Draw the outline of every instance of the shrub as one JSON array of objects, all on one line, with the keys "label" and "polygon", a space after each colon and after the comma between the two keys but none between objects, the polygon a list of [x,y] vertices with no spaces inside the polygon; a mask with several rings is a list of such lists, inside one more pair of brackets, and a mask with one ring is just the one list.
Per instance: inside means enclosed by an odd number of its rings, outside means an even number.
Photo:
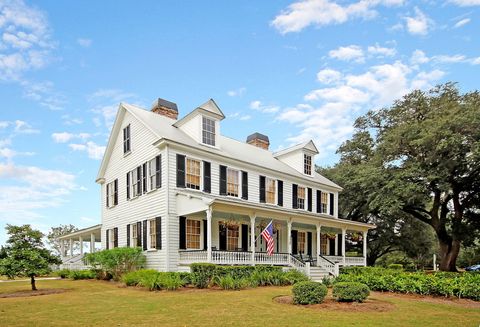
[{"label": "shrub", "polygon": [[386,267],[388,267],[388,269],[399,270],[403,270],[403,265],[401,264],[390,264]]},{"label": "shrub", "polygon": [[299,282],[308,281],[309,279],[306,275],[299,271],[295,269],[289,269],[285,274],[285,276],[288,281],[291,285],[295,284]]},{"label": "shrub", "polygon": [[64,279],[69,277],[71,271],[68,269],[62,269],[55,272],[55,274],[61,278]]},{"label": "shrub", "polygon": [[361,283],[351,282],[338,282],[333,287],[333,296],[337,301],[344,302],[362,302],[370,295],[370,291],[367,285]]},{"label": "shrub", "polygon": [[165,273],[159,272],[160,278],[160,288],[163,289],[171,290],[175,290],[185,285],[185,283],[180,274],[180,273],[171,272],[167,272]]},{"label": "shrub", "polygon": [[180,277],[184,283],[184,285],[192,284],[192,278],[191,273],[187,272],[180,272],[178,273]]},{"label": "shrub", "polygon": [[328,288],[332,286],[333,285],[334,277],[328,276],[324,276],[321,281],[323,285],[324,285]]},{"label": "shrub", "polygon": [[293,300],[295,304],[300,304],[304,305],[307,304],[311,304],[322,303],[324,299],[327,294],[327,287],[319,283],[310,281],[306,281],[304,282],[300,282],[294,285],[292,289],[293,295]]},{"label": "shrub", "polygon": [[140,275],[138,285],[148,288],[148,290],[152,291],[161,289],[161,278],[160,273],[154,270],[146,270]]},{"label": "shrub", "polygon": [[95,272],[91,270],[73,270],[69,273],[68,277],[74,280],[90,279],[94,279],[96,276]]},{"label": "shrub", "polygon": [[225,290],[238,290],[246,288],[250,285],[250,281],[247,277],[235,278],[228,274],[224,276],[219,276],[215,277],[215,284]]},{"label": "shrub", "polygon": [[146,258],[141,248],[120,247],[122,248],[117,248],[86,254],[84,261],[93,267],[99,277],[107,277],[109,273],[115,280],[119,280],[123,274],[142,268],[145,264]]},{"label": "shrub", "polygon": [[195,263],[190,265],[191,271],[191,280],[193,285],[198,288],[206,288],[210,284],[212,280],[215,275],[216,265],[207,263]]}]

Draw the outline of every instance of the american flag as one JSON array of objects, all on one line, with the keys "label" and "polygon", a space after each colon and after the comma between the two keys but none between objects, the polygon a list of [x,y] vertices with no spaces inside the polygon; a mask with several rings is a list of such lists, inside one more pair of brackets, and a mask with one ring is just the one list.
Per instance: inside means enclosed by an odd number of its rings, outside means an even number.
[{"label": "american flag", "polygon": [[273,254],[274,246],[273,231],[273,227],[272,222],[274,221],[271,221],[262,232],[261,235],[265,240],[267,244],[267,254],[270,256],[274,255]]}]

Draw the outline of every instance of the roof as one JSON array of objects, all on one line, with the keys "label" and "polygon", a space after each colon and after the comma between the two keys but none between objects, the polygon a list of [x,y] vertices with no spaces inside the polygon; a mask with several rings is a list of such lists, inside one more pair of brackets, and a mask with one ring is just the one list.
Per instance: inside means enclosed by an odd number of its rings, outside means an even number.
[{"label": "roof", "polygon": [[[229,158],[248,164],[252,164],[261,167],[267,167],[272,170],[299,178],[306,181],[319,183],[338,190],[342,190],[341,187],[316,172],[310,177],[304,175],[285,163],[274,157],[273,153],[269,151],[250,144],[229,138],[222,135],[218,135],[218,148],[203,145],[198,143],[180,129],[172,124],[172,119],[151,112],[137,106],[125,103],[121,103],[112,132],[118,133],[121,128],[114,126],[120,124],[125,110],[129,112],[141,122],[159,138],[168,140],[210,153]],[[109,144],[101,165],[97,179],[98,180],[103,177],[106,166],[107,159],[111,152],[110,147],[110,139]],[[215,104],[212,99],[212,102],[208,101],[209,105]]]},{"label": "roof", "polygon": [[269,139],[266,135],[256,132],[247,137],[247,142],[249,142],[253,140],[258,139],[269,143]]},{"label": "roof", "polygon": [[208,101],[198,107],[176,122],[174,124],[175,127],[179,127],[191,119],[199,113],[208,113],[221,120],[222,120],[226,117],[213,99],[209,99]]},{"label": "roof", "polygon": [[152,108],[157,107],[166,107],[173,110],[178,112],[178,109],[177,104],[161,98],[159,98],[153,102],[152,107]]},{"label": "roof", "polygon": [[100,241],[100,236],[102,224],[97,224],[99,225],[96,225],[81,229],[71,233],[58,237],[59,240],[66,239],[83,237],[85,241],[86,240],[90,238],[91,234],[95,234],[96,241]]},{"label": "roof", "polygon": [[312,140],[310,140],[290,147],[279,151],[274,153],[273,154],[274,157],[278,157],[287,154],[301,149],[305,149],[313,152],[316,154],[320,153],[319,152]]}]

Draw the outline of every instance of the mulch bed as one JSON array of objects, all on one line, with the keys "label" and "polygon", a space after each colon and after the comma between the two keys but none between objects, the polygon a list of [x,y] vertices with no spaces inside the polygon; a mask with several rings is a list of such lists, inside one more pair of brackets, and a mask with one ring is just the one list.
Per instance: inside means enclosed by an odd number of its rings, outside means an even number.
[{"label": "mulch bed", "polygon": [[[300,307],[310,308],[316,310],[340,311],[357,312],[385,312],[393,310],[396,306],[393,304],[388,302],[375,299],[367,299],[364,303],[350,302],[338,302],[331,298],[326,298],[323,303],[318,304],[306,305],[301,305]],[[293,298],[289,294],[284,296],[280,296],[273,298],[274,302],[293,305]]]},{"label": "mulch bed", "polygon": [[36,291],[28,290],[23,291],[19,291],[12,293],[4,293],[0,294],[0,298],[9,298],[26,297],[37,296],[55,294],[60,294],[70,290],[68,289],[63,289],[60,288],[56,289],[41,289]]}]

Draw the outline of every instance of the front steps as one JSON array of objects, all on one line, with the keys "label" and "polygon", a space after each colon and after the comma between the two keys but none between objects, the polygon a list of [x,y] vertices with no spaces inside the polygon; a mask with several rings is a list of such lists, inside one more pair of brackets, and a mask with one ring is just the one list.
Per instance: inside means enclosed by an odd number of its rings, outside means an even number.
[{"label": "front steps", "polygon": [[325,268],[312,266],[310,268],[309,276],[312,281],[318,282],[322,282],[322,280],[325,276],[328,277],[329,275],[328,271]]}]

